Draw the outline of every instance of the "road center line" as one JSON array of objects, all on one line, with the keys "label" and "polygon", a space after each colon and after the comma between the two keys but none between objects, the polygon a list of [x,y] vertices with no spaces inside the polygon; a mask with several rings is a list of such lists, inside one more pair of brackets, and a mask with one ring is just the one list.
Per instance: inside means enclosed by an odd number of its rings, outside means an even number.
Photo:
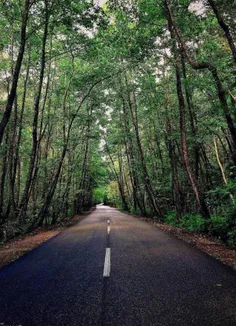
[{"label": "road center line", "polygon": [[103,277],[108,277],[110,276],[111,264],[111,248],[106,248],[105,260],[104,265]]},{"label": "road center line", "polygon": [[107,229],[107,233],[110,234],[110,225],[108,225]]},{"label": "road center line", "polygon": [[108,225],[110,222],[109,218],[107,221]]}]

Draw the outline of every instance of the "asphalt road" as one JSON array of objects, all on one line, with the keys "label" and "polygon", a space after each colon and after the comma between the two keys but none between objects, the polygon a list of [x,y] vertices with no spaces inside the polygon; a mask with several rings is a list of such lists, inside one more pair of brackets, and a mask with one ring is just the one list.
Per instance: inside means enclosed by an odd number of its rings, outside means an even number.
[{"label": "asphalt road", "polygon": [[166,326],[215,325],[236,325],[236,273],[219,262],[178,239],[164,233],[153,226],[106,206],[98,206],[98,209],[75,226],[68,229],[27,254],[0,271],[0,326],[31,326],[35,325],[44,326],[72,326],[92,325],[142,326],[161,325]]}]

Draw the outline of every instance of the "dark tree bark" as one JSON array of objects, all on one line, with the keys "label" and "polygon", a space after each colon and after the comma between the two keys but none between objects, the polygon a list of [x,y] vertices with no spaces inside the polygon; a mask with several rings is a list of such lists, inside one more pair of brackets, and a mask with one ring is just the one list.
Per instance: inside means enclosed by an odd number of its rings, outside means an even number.
[{"label": "dark tree bark", "polygon": [[221,12],[217,6],[216,1],[214,0],[208,0],[209,5],[211,6],[216,17],[220,26],[224,32],[225,35],[227,39],[229,46],[231,50],[234,62],[236,63],[236,47],[231,33],[230,28],[226,23]]},{"label": "dark tree bark", "polygon": [[[19,125],[18,136],[15,150],[14,169],[13,171],[12,182],[14,186],[15,184],[17,172],[17,168],[18,166],[18,171],[20,171],[20,163],[21,165],[20,158],[20,148],[22,133],[23,123],[23,119],[25,107],[26,98],[27,92],[27,88],[29,73],[31,57],[30,54],[30,48],[29,50],[29,54],[27,67],[25,80],[24,81],[24,89],[23,93],[21,110],[19,119],[18,123]],[[17,189],[15,198],[16,208],[18,207],[20,194],[21,176],[19,172],[18,175],[18,189]]]},{"label": "dark tree bark", "polygon": [[190,93],[187,82],[187,76],[185,60],[185,59],[182,52],[181,54],[182,72],[183,72],[184,84],[185,94],[188,111],[190,120],[191,131],[194,144],[194,166],[194,170],[196,178],[196,180],[198,180],[199,174],[199,145],[196,140],[197,136],[197,124],[196,117],[194,113],[193,106]]},{"label": "dark tree bark", "polygon": [[210,214],[207,206],[205,200],[204,196],[200,189],[197,181],[192,171],[191,164],[190,164],[188,148],[187,142],[186,127],[186,110],[185,101],[183,93],[181,77],[180,60],[180,55],[177,50],[175,35],[175,29],[168,4],[167,3],[168,13],[168,25],[171,36],[172,42],[172,50],[174,57],[175,61],[176,79],[176,86],[178,98],[179,105],[180,121],[181,145],[184,164],[187,172],[188,177],[192,186],[193,191],[195,195],[196,201],[198,205],[201,215],[206,218],[210,218]]},{"label": "dark tree bark", "polygon": [[1,121],[0,124],[0,145],[1,145],[5,130],[6,127],[10,119],[11,114],[13,105],[15,100],[17,87],[18,82],[23,59],[25,50],[26,38],[26,32],[30,6],[30,0],[25,0],[23,15],[22,19],[21,32],[21,36],[20,45],[16,62],[14,70],[12,83],[9,95],[8,96],[6,107]]},{"label": "dark tree bark", "polygon": [[11,211],[11,216],[14,217],[16,211],[15,194],[15,166],[14,162],[15,160],[15,154],[16,140],[18,113],[17,114],[18,108],[17,101],[17,97],[15,98],[14,109],[14,117],[12,122],[11,120],[10,126],[12,130],[12,135],[9,148],[8,171],[9,169],[9,195],[8,208],[6,214],[6,220],[8,217],[8,213],[9,215]]},{"label": "dark tree bark", "polygon": [[39,226],[43,225],[44,220],[47,216],[49,212],[49,207],[53,198],[56,188],[61,171],[64,159],[66,155],[68,144],[66,144],[63,149],[61,155],[61,156],[58,167],[57,168],[56,173],[54,176],[46,196],[45,199],[44,203],[38,215],[38,217],[31,226],[31,228],[35,226],[35,225],[39,225]]},{"label": "dark tree bark", "polygon": [[91,124],[91,112],[89,113],[88,111],[87,122],[87,127],[85,145],[84,152],[84,156],[82,165],[82,169],[81,178],[79,184],[79,190],[76,202],[76,213],[78,213],[82,211],[83,207],[85,184],[86,174],[88,157],[89,145],[89,140]]},{"label": "dark tree bark", "polygon": [[176,74],[177,90],[179,102],[180,116],[180,121],[181,141],[183,157],[183,158],[189,179],[190,181],[201,213],[204,217],[209,218],[210,216],[204,197],[200,190],[196,179],[192,171],[189,159],[189,155],[188,151],[186,135],[185,104],[182,89],[182,84],[181,79],[180,72],[178,68],[176,68]]},{"label": "dark tree bark", "polygon": [[140,187],[137,173],[135,165],[135,157],[133,141],[132,136],[130,130],[129,116],[125,103],[123,96],[122,99],[122,105],[124,122],[123,127],[124,125],[125,142],[126,150],[126,154],[128,161],[130,176],[131,181],[132,185],[133,193],[134,207],[136,212],[137,205],[142,215],[145,216],[147,215],[144,200],[143,195],[141,195],[141,191]]},{"label": "dark tree bark", "polygon": [[2,172],[1,176],[0,193],[0,224],[5,222],[6,218],[6,217],[4,214],[4,206],[5,190],[5,184],[7,172],[7,164],[8,152],[7,148],[8,140],[8,131],[5,138],[5,143],[6,147],[2,158]]},{"label": "dark tree bark", "polygon": [[44,75],[46,63],[46,46],[48,34],[48,30],[49,22],[50,15],[48,5],[48,0],[45,0],[45,16],[44,29],[42,43],[41,60],[40,71],[39,82],[36,96],[34,104],[34,116],[33,120],[32,139],[32,146],[29,165],[28,174],[26,182],[22,199],[20,205],[20,210],[18,215],[18,219],[21,220],[24,213],[26,212],[27,208],[33,181],[36,177],[36,175],[34,176],[36,169],[35,163],[37,155],[38,145],[38,127],[39,109],[41,96],[42,92]]},{"label": "dark tree bark", "polygon": [[125,197],[123,185],[122,184],[119,176],[117,172],[116,173],[115,165],[114,161],[107,145],[106,143],[106,152],[107,152],[111,162],[112,166],[112,170],[116,180],[118,184],[120,195],[122,203],[122,207],[125,211],[129,211],[129,208]]},{"label": "dark tree bark", "polygon": [[[143,175],[143,182],[148,195],[149,200],[154,214],[159,217],[163,216],[161,209],[155,197],[152,185],[149,176],[147,169],[140,138],[139,134],[139,130],[137,116],[137,112],[136,103],[133,104],[130,97],[130,93],[128,91],[128,100],[132,121],[134,127],[137,145],[138,150],[140,158]],[[127,78],[126,80],[126,84],[128,87]]]},{"label": "dark tree bark", "polygon": [[175,142],[171,139],[171,136],[173,132],[169,115],[167,110],[168,106],[168,93],[167,95],[166,91],[164,95],[165,99],[166,122],[167,142],[167,147],[169,155],[170,161],[172,180],[172,192],[173,202],[175,206],[176,210],[177,219],[179,219],[180,220],[184,211],[184,198],[179,178],[178,169],[178,162],[176,152],[176,146]]}]

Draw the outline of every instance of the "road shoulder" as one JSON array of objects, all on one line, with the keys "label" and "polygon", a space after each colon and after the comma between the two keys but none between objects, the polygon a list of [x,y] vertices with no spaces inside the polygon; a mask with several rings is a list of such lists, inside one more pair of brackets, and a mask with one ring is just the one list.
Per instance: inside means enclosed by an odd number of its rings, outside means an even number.
[{"label": "road shoulder", "polygon": [[14,261],[28,252],[35,248],[39,246],[53,237],[54,237],[68,228],[76,224],[91,213],[93,210],[92,208],[91,210],[80,215],[76,215],[72,218],[68,218],[64,220],[62,225],[57,225],[37,228],[37,229],[25,235],[14,238],[8,241],[4,244],[0,246],[0,269],[5,266]]},{"label": "road shoulder", "polygon": [[167,224],[159,222],[149,218],[145,218],[137,215],[131,215],[135,218],[138,218],[145,222],[153,225],[164,232],[169,233],[186,242],[218,260],[224,264],[231,267],[236,271],[236,247],[229,247],[219,240],[208,235],[204,234],[193,233],[186,229],[177,227]]}]

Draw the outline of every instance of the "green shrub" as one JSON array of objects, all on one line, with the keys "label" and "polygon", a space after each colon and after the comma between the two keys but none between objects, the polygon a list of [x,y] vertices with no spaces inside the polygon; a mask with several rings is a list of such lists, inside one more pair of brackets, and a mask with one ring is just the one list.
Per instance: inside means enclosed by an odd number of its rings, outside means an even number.
[{"label": "green shrub", "polygon": [[152,216],[152,211],[150,207],[147,207],[146,210],[147,216],[151,216],[150,217]]},{"label": "green shrub", "polygon": [[228,231],[230,230],[231,224],[230,219],[226,217],[216,216],[217,215],[212,215],[210,219],[207,223],[207,226],[208,230],[212,235],[217,236],[223,239],[225,239],[227,236]]},{"label": "green shrub", "polygon": [[169,212],[166,216],[165,215],[164,222],[166,222],[168,224],[175,226],[179,226],[179,222],[176,217],[176,212],[174,211]]},{"label": "green shrub", "polygon": [[191,214],[187,213],[183,214],[181,219],[179,220],[177,219],[175,211],[170,211],[165,217],[164,221],[168,224],[179,227],[186,228],[191,231],[202,232],[206,230],[205,220],[199,215],[197,214]]},{"label": "green shrub", "polygon": [[187,214],[183,214],[183,216],[180,222],[180,226],[188,229],[191,231],[203,232],[206,228],[205,221],[200,215],[196,214],[192,214],[186,213]]},{"label": "green shrub", "polygon": [[136,211],[132,205],[131,208],[130,213],[134,215],[140,215],[141,214],[139,210],[137,208]]},{"label": "green shrub", "polygon": [[169,212],[165,217],[164,222],[171,225],[186,228],[191,231],[200,232],[208,232],[214,236],[220,238],[224,241],[231,246],[236,246],[236,229],[233,221],[235,221],[235,215],[236,214],[232,215],[232,207],[229,211],[225,212],[227,216],[211,215],[210,220],[206,220],[198,214],[194,214],[186,213],[182,214],[181,220],[176,219],[176,212],[174,211]]},{"label": "green shrub", "polygon": [[228,237],[227,241],[227,244],[231,246],[236,246],[236,230],[231,230],[233,231],[229,231],[227,234],[227,239]]}]

